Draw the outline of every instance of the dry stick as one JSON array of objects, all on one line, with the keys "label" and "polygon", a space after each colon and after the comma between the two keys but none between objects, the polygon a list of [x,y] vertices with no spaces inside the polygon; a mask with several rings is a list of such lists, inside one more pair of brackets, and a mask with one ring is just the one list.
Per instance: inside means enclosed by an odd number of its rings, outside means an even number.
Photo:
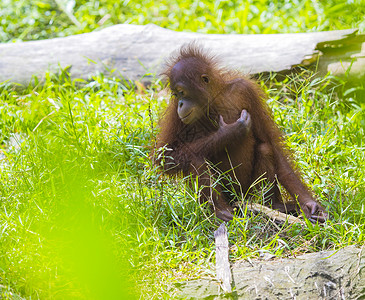
[{"label": "dry stick", "polygon": [[216,276],[218,280],[221,284],[223,291],[227,293],[231,293],[232,291],[231,285],[232,281],[232,277],[229,260],[229,253],[227,229],[226,228],[225,223],[222,223],[218,229],[214,233],[215,240],[216,246]]},{"label": "dry stick", "polygon": [[297,223],[304,225],[305,223],[303,220],[294,216],[290,215],[271,209],[268,207],[255,203],[250,203],[252,204],[248,204],[248,208],[253,211],[256,212],[260,212],[264,214],[273,220],[273,221],[286,222],[290,224]]}]

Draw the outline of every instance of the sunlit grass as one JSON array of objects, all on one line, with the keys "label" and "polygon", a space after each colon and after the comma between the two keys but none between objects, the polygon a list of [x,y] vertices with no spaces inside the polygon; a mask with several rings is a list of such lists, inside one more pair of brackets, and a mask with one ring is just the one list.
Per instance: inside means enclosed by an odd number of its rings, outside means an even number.
[{"label": "sunlit grass", "polygon": [[76,1],[64,0],[50,1],[2,0],[0,4],[0,19],[5,21],[0,23],[0,41],[42,39],[82,33],[109,26],[122,23],[133,24],[148,24],[153,23],[162,27],[174,30],[208,33],[245,33],[250,34],[265,33],[285,33],[315,31],[334,30],[348,28],[359,28],[361,32],[365,30],[365,8],[363,0],[345,1],[330,0],[326,1],[317,1],[305,0],[287,1],[283,0],[275,1],[262,0],[250,1],[229,1],[223,0],[210,1],[206,0],[174,1],[165,0],[153,1],[149,0],[129,1],[94,0],[88,1],[80,0]]},{"label": "sunlit grass", "polygon": [[[124,81],[99,75],[89,82],[70,81],[66,75],[47,75],[44,85],[30,86],[22,91],[5,84],[1,85],[1,156],[0,263],[1,293],[8,298],[13,293],[34,299],[54,298],[58,299],[72,298],[103,299],[128,293],[148,299],[172,298],[175,282],[201,276],[214,276],[214,245],[213,232],[219,223],[205,205],[198,204],[198,191],[187,189],[182,178],[170,179],[163,176],[152,166],[149,154],[156,133],[158,116],[166,104],[159,82],[141,93]],[[311,186],[316,196],[330,211],[330,221],[323,226],[308,224],[306,228],[298,225],[278,226],[264,216],[247,213],[245,206],[241,205],[242,212],[228,226],[232,261],[267,253],[283,256],[327,249],[337,249],[347,245],[364,243],[364,144],[364,116],[363,87],[359,84],[356,91],[334,77],[314,78],[311,73],[304,72],[282,81],[261,81],[263,88],[267,90],[275,119],[286,134],[286,139],[307,183]],[[261,201],[261,194],[251,196],[251,201]]]}]

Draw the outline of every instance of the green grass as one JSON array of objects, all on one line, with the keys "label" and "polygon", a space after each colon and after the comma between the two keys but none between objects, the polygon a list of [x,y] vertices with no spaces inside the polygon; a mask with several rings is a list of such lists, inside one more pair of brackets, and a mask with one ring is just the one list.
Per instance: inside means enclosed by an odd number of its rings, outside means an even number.
[{"label": "green grass", "polygon": [[180,31],[190,31],[206,33],[281,33],[332,30],[348,28],[358,28],[363,32],[365,28],[365,4],[364,0],[344,1],[333,0],[325,1],[301,0],[291,1],[283,0],[271,1],[267,0],[251,1],[225,0],[207,1],[180,1],[176,2],[167,0],[154,1],[150,0],[130,1],[93,0],[89,1],[83,0],[74,1],[70,0],[36,0],[2,0],[0,4],[0,41],[4,42],[8,41],[42,39],[88,32],[115,24],[125,23],[136,24],[147,24],[152,23],[167,28]]},{"label": "green grass", "polygon": [[[44,84],[36,81],[27,87],[20,88],[4,82],[0,86],[0,299],[111,299],[115,298],[174,299],[175,282],[201,277],[214,277],[214,232],[219,223],[206,207],[198,204],[198,189],[186,189],[186,179],[163,177],[152,164],[149,153],[158,129],[158,117],[166,106],[167,95],[158,79],[145,90],[136,89],[133,83],[101,74],[87,81],[71,80],[64,71],[57,74],[47,74]],[[228,225],[232,261],[258,256],[263,252],[283,256],[364,244],[365,152],[364,140],[365,122],[365,88],[363,82],[351,82],[346,78],[318,77],[306,70],[278,81],[274,75],[258,80],[269,96],[268,102],[301,171],[305,180],[322,204],[329,208],[330,220],[323,226],[308,224],[306,228],[298,225],[278,226],[264,216],[246,213],[246,207],[241,204],[242,213]],[[364,30],[364,5],[359,1],[349,1],[343,4],[335,1],[257,1],[243,5],[230,1],[172,3],[168,1],[76,1],[8,1],[0,2],[0,40],[6,41],[48,38],[85,32],[122,22],[141,24],[152,22],[171,29],[215,33],[265,33],[311,31],[359,27]],[[102,25],[100,19],[109,14],[109,18]],[[261,202],[259,194],[251,200]]]},{"label": "green grass", "polygon": [[[20,92],[5,84],[1,86],[1,159],[0,263],[1,292],[8,297],[13,293],[34,299],[85,298],[105,299],[106,295],[115,296],[142,292],[143,298],[168,298],[173,296],[173,282],[214,274],[214,242],[212,233],[219,223],[197,200],[197,192],[186,189],[182,180],[162,177],[151,164],[148,152],[156,132],[158,116],[166,103],[158,81],[142,94],[122,80],[99,75],[88,82],[71,81],[62,75],[48,75],[44,85],[30,86]],[[279,82],[273,78],[262,85],[270,95],[269,102],[279,126],[286,132],[287,142],[295,150],[294,156],[306,180],[322,203],[329,207],[331,218],[327,225],[321,226],[308,224],[306,228],[295,225],[278,227],[263,216],[242,215],[229,224],[232,261],[259,255],[259,250],[282,256],[326,249],[337,249],[344,246],[364,243],[364,188],[365,154],[363,142],[364,130],[364,102],[361,97],[364,87],[358,86],[356,92],[340,80],[329,76],[314,79],[308,71]],[[252,201],[261,201],[259,195]]]}]

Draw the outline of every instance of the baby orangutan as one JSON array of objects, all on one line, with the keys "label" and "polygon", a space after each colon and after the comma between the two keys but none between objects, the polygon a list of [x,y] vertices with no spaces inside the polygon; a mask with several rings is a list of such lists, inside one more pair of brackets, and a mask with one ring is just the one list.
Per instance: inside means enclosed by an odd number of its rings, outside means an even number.
[{"label": "baby orangutan", "polygon": [[[234,188],[237,193],[246,193],[258,178],[264,176],[268,182],[273,183],[270,193],[272,208],[284,212],[298,211],[302,210],[307,218],[313,222],[324,222],[328,216],[323,207],[314,200],[308,189],[294,170],[282,141],[281,133],[272,118],[264,101],[265,96],[258,86],[238,72],[219,68],[215,60],[194,44],[189,44],[181,48],[177,56],[172,58],[164,73],[167,77],[172,94],[172,98],[161,124],[161,131],[157,138],[157,148],[165,146],[163,170],[168,174],[181,172],[186,175],[193,174],[198,177],[198,185],[202,186],[201,201],[211,200],[217,217],[225,221],[231,220],[233,211],[228,194],[224,192],[225,182],[213,189],[210,184],[212,175],[208,162],[215,166],[221,173],[227,173],[238,181]],[[277,183],[277,179],[297,202],[290,204],[283,204]],[[161,165],[161,157],[155,162]]]}]

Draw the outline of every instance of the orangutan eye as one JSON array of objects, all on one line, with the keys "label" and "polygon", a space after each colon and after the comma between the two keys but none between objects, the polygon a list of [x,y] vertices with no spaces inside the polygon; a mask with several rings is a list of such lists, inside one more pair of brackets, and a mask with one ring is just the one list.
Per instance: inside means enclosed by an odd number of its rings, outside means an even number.
[{"label": "orangutan eye", "polygon": [[209,83],[209,81],[210,81],[208,76],[204,74],[201,76],[201,77],[204,83]]},{"label": "orangutan eye", "polygon": [[178,89],[177,91],[179,95],[179,96],[183,97],[185,94],[183,89]]}]

